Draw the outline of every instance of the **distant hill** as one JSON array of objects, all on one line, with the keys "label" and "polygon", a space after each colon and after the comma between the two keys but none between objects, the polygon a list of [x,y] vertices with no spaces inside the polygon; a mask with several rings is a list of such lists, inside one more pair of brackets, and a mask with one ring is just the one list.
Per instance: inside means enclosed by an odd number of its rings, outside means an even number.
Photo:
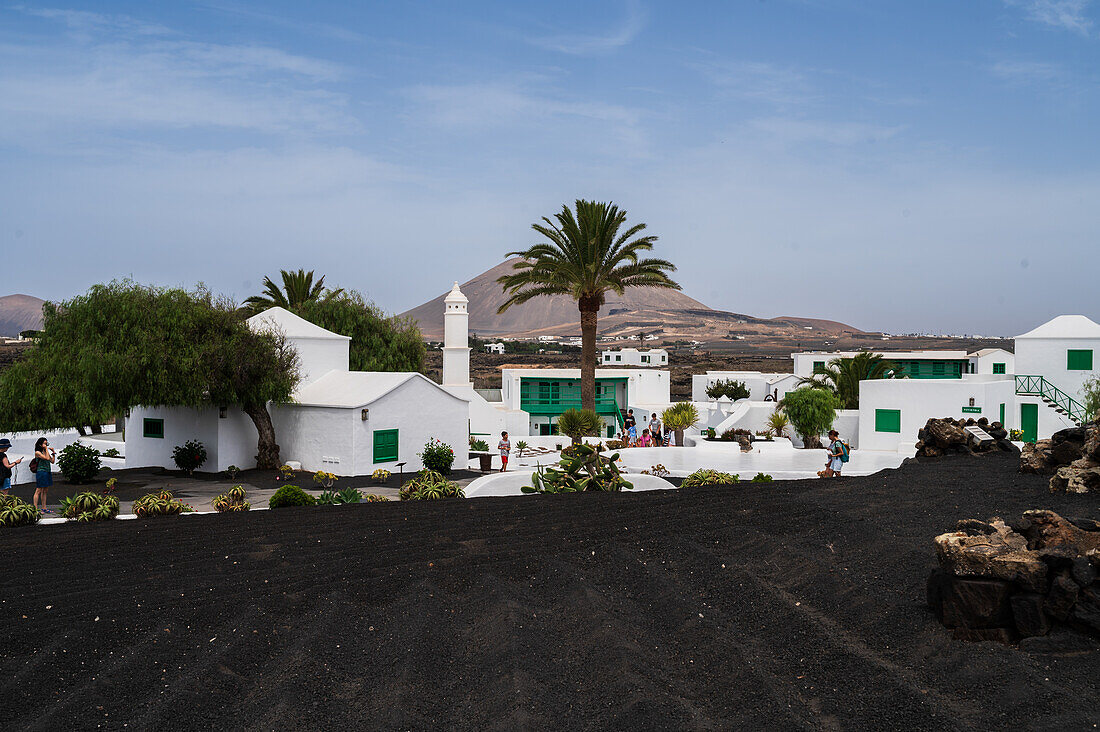
[{"label": "distant hill", "polygon": [[[784,337],[804,336],[808,327],[822,334],[863,333],[857,328],[833,321],[789,317],[768,319],[713,309],[679,291],[654,288],[632,288],[619,297],[611,293],[599,316],[599,333],[604,336],[627,338],[642,332],[667,340],[687,339],[706,342],[744,335]],[[470,302],[470,331],[480,336],[529,337],[543,335],[572,336],[580,334],[579,315],[575,301],[565,296],[541,297],[498,314],[496,309],[507,300],[496,278],[511,271],[515,258],[504,262],[460,285]],[[424,337],[430,340],[441,340],[443,335],[444,294],[404,313],[418,322]]]},{"label": "distant hill", "polygon": [[25,330],[40,330],[43,324],[42,311],[43,300],[32,296],[21,294],[0,296],[0,336],[13,337]]}]

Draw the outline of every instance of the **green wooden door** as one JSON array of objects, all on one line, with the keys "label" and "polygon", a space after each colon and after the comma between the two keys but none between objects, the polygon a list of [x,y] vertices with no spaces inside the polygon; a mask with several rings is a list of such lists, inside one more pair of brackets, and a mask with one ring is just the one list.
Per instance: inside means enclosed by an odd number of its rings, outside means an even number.
[{"label": "green wooden door", "polygon": [[1033,404],[1023,403],[1020,407],[1022,438],[1024,442],[1036,442],[1037,438],[1038,404]]},{"label": "green wooden door", "polygon": [[374,463],[391,462],[396,462],[398,459],[398,429],[389,429],[387,430],[375,430],[373,436],[373,453]]}]

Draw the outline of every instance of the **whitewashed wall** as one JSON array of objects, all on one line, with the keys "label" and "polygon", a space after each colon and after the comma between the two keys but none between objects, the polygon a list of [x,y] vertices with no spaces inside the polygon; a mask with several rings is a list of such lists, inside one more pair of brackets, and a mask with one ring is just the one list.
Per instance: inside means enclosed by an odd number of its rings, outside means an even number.
[{"label": "whitewashed wall", "polygon": [[[258,433],[252,420],[236,406],[227,409],[226,419],[219,419],[218,430],[217,460],[210,462],[210,466],[203,469],[223,471],[232,465],[244,469],[254,468],[256,463]],[[276,431],[276,442],[281,436]]]},{"label": "whitewashed wall", "polygon": [[[1100,373],[1100,339],[1078,338],[1069,339],[1017,338],[1015,342],[1016,353],[1015,361],[1016,373],[1023,375],[1040,375],[1063,391],[1077,399],[1081,399],[1081,389],[1086,378]],[[1067,370],[1067,351],[1071,349],[1091,349],[1093,353],[1093,371]]]},{"label": "whitewashed wall", "polygon": [[[127,422],[125,449],[127,467],[145,467],[156,466],[175,469],[172,453],[173,449],[189,440],[199,440],[207,450],[207,461],[199,470],[203,472],[217,472],[219,463],[219,420],[219,409],[210,407],[199,409],[180,407],[133,407]],[[143,422],[145,418],[164,419],[164,438],[143,437]]]},{"label": "whitewashed wall", "polygon": [[[398,462],[407,462],[405,472],[420,470],[423,462],[417,455],[431,437],[450,445],[455,451],[455,467],[462,467],[469,450],[468,441],[469,404],[421,378],[408,381],[370,405],[369,421],[360,425],[364,428],[355,431],[356,474],[368,474],[378,467],[393,471],[394,463],[373,463],[373,429],[399,429]],[[486,440],[495,447],[496,441]]]},{"label": "whitewashed wall", "polygon": [[[34,474],[29,471],[29,462],[34,456],[34,445],[40,437],[46,437],[50,446],[60,453],[62,449],[72,443],[80,441],[98,448],[101,442],[95,441],[94,436],[82,437],[74,430],[53,430],[49,431],[14,433],[0,433],[0,437],[7,437],[13,443],[7,452],[8,459],[13,462],[21,457],[25,460],[15,468],[13,485],[35,482]],[[114,426],[104,426],[104,432],[114,432]],[[124,447],[118,443],[112,443],[107,447]],[[55,463],[52,472],[60,472]],[[108,460],[104,460],[104,465],[108,464]]]},{"label": "whitewashed wall", "polygon": [[299,461],[305,470],[314,471],[321,470],[345,475],[355,473],[353,432],[361,421],[359,409],[289,405],[272,405],[270,409],[282,462]]},{"label": "whitewashed wall", "polygon": [[1005,363],[1005,374],[1015,374],[1015,357],[1013,353],[1005,351],[1000,351],[996,353],[982,356],[972,356],[971,361],[974,365],[975,369],[974,373],[982,375],[993,375],[993,363]]},{"label": "whitewashed wall", "polygon": [[326,338],[293,338],[288,340],[297,350],[299,357],[299,366],[302,377],[302,384],[308,383],[315,380],[331,370],[349,371],[349,352],[350,340]]}]

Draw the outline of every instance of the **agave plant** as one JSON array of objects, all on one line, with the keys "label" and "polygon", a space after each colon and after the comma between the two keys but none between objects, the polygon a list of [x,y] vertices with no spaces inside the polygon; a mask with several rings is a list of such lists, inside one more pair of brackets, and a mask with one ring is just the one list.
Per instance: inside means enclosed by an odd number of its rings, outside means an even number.
[{"label": "agave plant", "polygon": [[368,503],[373,502],[385,502],[391,500],[384,496],[373,494],[368,494],[364,496],[363,500]]},{"label": "agave plant", "polygon": [[320,505],[335,505],[337,502],[337,496],[335,492],[328,490],[326,490],[321,492],[317,498],[316,503]]},{"label": "agave plant", "polygon": [[360,491],[352,487],[348,487],[337,492],[336,497],[336,502],[342,504],[350,504],[359,503],[362,497]]},{"label": "agave plant", "polygon": [[564,454],[560,462],[560,469],[539,467],[532,477],[532,485],[521,487],[523,493],[545,493],[549,494],[591,491],[620,491],[624,489],[633,489],[633,484],[623,478],[617,464],[618,452],[608,456],[604,456],[598,446],[576,445],[568,456]]},{"label": "agave plant", "polygon": [[0,495],[0,526],[11,527],[35,524],[42,515],[36,507],[26,503],[21,499],[13,495]]},{"label": "agave plant", "polygon": [[569,409],[561,413],[557,421],[559,432],[571,438],[574,445],[580,444],[583,437],[596,434],[603,424],[603,420],[594,410],[586,409]]},{"label": "agave plant", "polygon": [[716,485],[723,485],[736,484],[739,480],[739,475],[727,473],[711,469],[700,469],[685,478],[681,484],[681,487],[692,487]]}]

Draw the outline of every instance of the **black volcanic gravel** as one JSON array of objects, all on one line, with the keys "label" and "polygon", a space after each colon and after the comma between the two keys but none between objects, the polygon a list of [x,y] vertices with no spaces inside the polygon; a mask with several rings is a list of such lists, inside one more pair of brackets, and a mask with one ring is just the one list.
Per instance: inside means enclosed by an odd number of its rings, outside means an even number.
[{"label": "black volcanic gravel", "polygon": [[301,730],[482,728],[1085,729],[1100,721],[1100,645],[1074,633],[1028,642],[1020,648],[954,641],[926,609],[923,584],[934,562],[931,538],[963,517],[1015,516],[1029,507],[1100,519],[1100,496],[1051,496],[1042,477],[1017,475],[1014,456],[1000,454],[921,463],[863,478],[754,484],[678,491],[369,504],[2,530],[0,717],[4,729],[256,729]]}]

